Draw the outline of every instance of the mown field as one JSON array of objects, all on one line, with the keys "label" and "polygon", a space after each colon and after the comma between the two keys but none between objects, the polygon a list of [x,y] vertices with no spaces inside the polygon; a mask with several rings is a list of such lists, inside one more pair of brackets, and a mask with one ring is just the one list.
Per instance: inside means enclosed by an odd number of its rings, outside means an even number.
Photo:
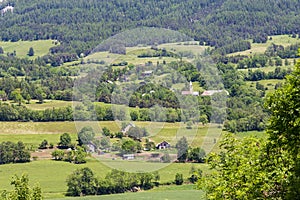
[{"label": "mown field", "polygon": [[[271,36],[267,37],[269,38],[267,42],[265,43],[252,43],[252,41],[250,41],[251,43],[251,49],[245,51],[228,54],[229,56],[238,55],[250,55],[252,54],[259,53],[263,54],[267,48],[269,46],[273,43],[277,45],[281,45],[285,47],[290,45],[292,44],[299,43],[300,41],[300,39],[298,38],[293,38],[288,35],[276,35],[275,36]],[[270,40],[270,37],[272,37],[272,40]]]},{"label": "mown field", "polygon": [[[112,195],[104,195],[100,197],[92,197],[94,196],[84,197],[83,197],[79,199],[86,200],[102,199],[107,200],[131,200],[135,199],[150,200],[154,199],[161,200],[168,200],[166,199],[175,200],[181,200],[185,199],[194,200],[200,200],[205,199],[205,195],[203,191],[194,189],[195,185],[185,185],[181,186],[165,186],[153,189],[154,190],[140,192],[136,193],[114,194]],[[68,197],[70,198],[58,199],[55,200],[75,200],[79,198],[72,198]]]},{"label": "mown field", "polygon": [[[26,58],[35,59],[35,58],[43,56],[49,53],[49,49],[54,46],[55,46],[55,41],[51,40],[39,40],[35,41],[24,41],[10,42],[6,42],[0,41],[0,45],[3,49],[4,50],[4,54],[16,52],[16,56],[22,58]],[[30,57],[27,55],[30,47],[32,47],[34,50],[34,56]]]}]

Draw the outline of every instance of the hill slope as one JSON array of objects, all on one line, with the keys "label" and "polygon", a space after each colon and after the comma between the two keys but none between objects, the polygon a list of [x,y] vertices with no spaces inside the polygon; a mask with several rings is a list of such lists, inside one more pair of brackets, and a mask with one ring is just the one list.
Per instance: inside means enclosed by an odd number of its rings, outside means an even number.
[{"label": "hill slope", "polygon": [[242,1],[230,0],[189,0],[185,1],[177,0],[167,0],[163,1],[151,0],[114,0],[110,1],[84,0],[33,0],[29,1],[23,0],[2,1],[0,9],[4,8],[8,4],[14,6],[14,13],[6,12],[0,19],[0,36],[2,40],[9,40],[16,41],[20,39],[26,40],[47,39],[57,39],[63,43],[62,48],[56,51],[75,51],[78,53],[91,49],[103,40],[111,36],[124,30],[142,26],[159,27],[168,28],[181,31],[196,39],[217,47],[225,45],[237,39],[255,38],[260,42],[265,35],[298,33],[298,22],[300,18],[299,8],[300,2],[295,0],[246,0]]}]

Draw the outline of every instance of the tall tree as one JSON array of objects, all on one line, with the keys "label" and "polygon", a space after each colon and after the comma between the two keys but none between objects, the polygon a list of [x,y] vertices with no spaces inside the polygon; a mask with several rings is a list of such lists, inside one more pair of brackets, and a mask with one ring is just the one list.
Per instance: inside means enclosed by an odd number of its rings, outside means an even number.
[{"label": "tall tree", "polygon": [[83,145],[87,144],[93,140],[95,135],[94,131],[92,127],[86,126],[85,128],[84,126],[78,134],[78,141],[79,145]]},{"label": "tall tree", "polygon": [[61,135],[60,138],[59,146],[62,148],[67,148],[71,147],[71,136],[67,133],[65,133]]},{"label": "tall tree", "polygon": [[179,162],[185,162],[187,158],[188,154],[188,143],[186,137],[182,137],[176,144],[177,154],[177,158]]},{"label": "tall tree", "polygon": [[91,195],[96,194],[97,182],[97,180],[93,172],[90,168],[85,167],[85,168],[75,170],[72,174],[68,176],[67,181],[68,190],[67,191],[67,195],[72,196],[76,196]]}]

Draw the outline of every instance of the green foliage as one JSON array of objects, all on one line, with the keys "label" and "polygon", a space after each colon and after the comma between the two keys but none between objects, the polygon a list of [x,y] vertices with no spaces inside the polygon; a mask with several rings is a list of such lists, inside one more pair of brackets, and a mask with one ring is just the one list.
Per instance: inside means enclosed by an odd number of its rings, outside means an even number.
[{"label": "green foliage", "polygon": [[121,139],[123,138],[124,134],[123,133],[119,131],[120,132],[115,133],[115,137]]},{"label": "green foliage", "polygon": [[123,139],[121,147],[123,154],[131,153],[135,153],[139,150],[141,150],[141,146],[140,143],[133,140],[129,138],[127,139]]},{"label": "green foliage", "polygon": [[47,149],[48,143],[48,141],[44,139],[39,146],[39,149]]},{"label": "green foliage", "polygon": [[[164,27],[175,30],[179,30],[186,33],[191,37],[205,44],[219,47],[227,45],[224,51],[231,52],[247,47],[248,45],[244,39],[253,39],[254,42],[266,42],[268,33],[273,35],[297,33],[297,22],[299,18],[296,14],[298,2],[294,1],[252,1],[248,0],[240,2],[230,0],[222,1],[214,1],[208,0],[201,2],[194,0],[183,2],[178,0],[174,1],[168,0],[163,2],[153,1],[124,2],[119,0],[115,2],[98,2],[94,1],[82,3],[83,2],[73,1],[63,3],[55,1],[49,2],[45,0],[39,1],[36,0],[32,2],[22,1],[15,2],[14,6],[21,9],[12,15],[7,14],[2,17],[1,24],[1,35],[2,40],[9,41],[46,39],[51,38],[61,40],[63,45],[52,48],[51,51],[55,53],[62,52],[76,52],[77,56],[83,53],[87,54],[88,50],[100,43],[103,40],[122,31],[127,29],[141,26],[158,27]],[[150,34],[137,34],[141,32],[139,29],[131,34],[138,37],[129,37],[127,32],[120,37],[114,38],[114,42],[120,46],[125,44],[129,46],[140,44],[152,44],[166,42],[172,42],[172,38],[176,38],[176,42],[184,39],[179,33],[175,34],[170,31],[161,32]],[[17,26],[24,23],[25,20],[28,26]],[[78,24],[81,24],[80,29],[76,29]],[[39,10],[34,9],[37,4]],[[152,8],[157,8],[155,13]],[[85,11],[90,9],[90,13]],[[72,11],[77,10],[76,14]]]},{"label": "green foliage", "polygon": [[7,200],[5,199],[14,200],[41,200],[43,199],[42,194],[41,188],[37,185],[31,188],[30,188],[29,184],[29,180],[28,176],[23,174],[20,178],[16,174],[13,178],[10,184],[14,186],[14,190],[7,192],[2,193],[0,199]]},{"label": "green foliage", "polygon": [[167,153],[166,153],[161,157],[161,161],[164,163],[170,163],[171,162],[171,158],[169,154]]},{"label": "green foliage", "polygon": [[153,181],[159,181],[159,173],[139,173],[137,174],[120,171],[114,169],[106,175],[104,179],[97,179],[91,169],[84,167],[86,168],[79,169],[73,172],[67,179],[68,190],[67,195],[72,196],[78,196],[98,194],[98,195],[118,193],[123,193],[129,190],[131,190],[135,187],[139,187],[146,190],[150,189],[154,186]]},{"label": "green foliage", "polygon": [[91,195],[96,194],[97,180],[94,174],[90,168],[86,167],[84,168],[75,170],[72,174],[68,176],[67,180],[67,184],[68,188],[67,193],[68,196],[76,196]]},{"label": "green foliage", "polygon": [[150,83],[152,84],[146,84],[138,88],[132,95],[129,101],[129,106],[131,107],[135,107],[137,106],[141,108],[149,108],[157,104],[163,107],[179,108],[179,101],[176,96],[174,92],[173,92],[167,88],[161,85],[157,85]]},{"label": "green foliage", "polygon": [[146,129],[144,128],[136,127],[132,127],[128,130],[127,135],[135,140],[139,140],[143,137],[149,136],[148,135],[148,133]]},{"label": "green foliage", "polygon": [[52,157],[56,160],[63,160],[65,152],[62,150],[57,149],[55,150],[51,153]]},{"label": "green foliage", "polygon": [[177,158],[179,162],[185,162],[187,158],[188,154],[188,143],[186,137],[182,137],[176,144],[176,146],[175,146],[177,150]]},{"label": "green foliage", "polygon": [[[206,191],[208,199],[280,199],[280,194],[282,191],[282,184],[286,181],[284,177],[286,172],[284,168],[285,163],[280,163],[277,169],[272,166],[277,162],[274,162],[266,150],[266,143],[260,139],[250,137],[241,139],[236,139],[232,134],[227,134],[224,138],[220,145],[221,149],[220,153],[211,153],[207,159],[214,172],[210,175],[203,176],[198,182],[198,187]],[[287,156],[285,154],[281,156]]]},{"label": "green foliage", "polygon": [[79,145],[85,145],[92,141],[94,138],[95,134],[93,128],[88,126],[86,126],[82,128],[78,134],[78,141]]},{"label": "green foliage", "polygon": [[54,160],[61,161],[74,162],[72,163],[79,164],[86,163],[86,160],[87,154],[83,148],[79,146],[77,146],[75,150],[66,151],[58,149],[54,150],[51,154],[54,159]]},{"label": "green foliage", "polygon": [[11,97],[14,101],[15,102],[19,104],[19,107],[24,100],[19,90],[15,90],[11,93]]},{"label": "green foliage", "polygon": [[188,156],[187,157],[188,161],[198,162],[199,163],[203,163],[204,161],[204,159],[206,155],[205,151],[201,148],[199,147],[195,147],[197,148],[190,148],[188,152]]},{"label": "green foliage", "polygon": [[145,149],[148,150],[148,151],[156,148],[156,146],[154,142],[149,140],[150,139],[146,138]]},{"label": "green foliage", "polygon": [[70,148],[72,146],[71,141],[71,137],[68,133],[64,133],[60,136],[60,140],[59,144],[60,148]]},{"label": "green foliage", "polygon": [[87,152],[86,154],[85,149],[79,146],[73,151],[74,153],[74,162],[75,164],[79,164],[86,163]]},{"label": "green foliage", "polygon": [[183,174],[176,173],[175,178],[175,184],[178,185],[182,185],[183,183]]},{"label": "green foliage", "polygon": [[[278,89],[271,95],[267,97],[266,106],[271,113],[270,122],[267,132],[269,136],[268,147],[269,154],[274,155],[276,166],[278,169],[280,166],[279,162],[282,160],[286,162],[286,168],[290,171],[287,178],[288,182],[286,189],[287,191],[283,198],[289,199],[293,199],[299,197],[300,193],[299,187],[300,185],[299,173],[300,171],[300,161],[299,157],[300,153],[299,145],[300,145],[299,139],[300,125],[300,113],[299,115],[300,103],[299,99],[300,93],[300,62],[297,62],[294,72],[286,77],[286,83],[282,87]],[[285,158],[280,154],[287,154]]]},{"label": "green foliage", "polygon": [[100,142],[101,148],[102,149],[108,149],[110,146],[110,139],[107,137],[103,137]]},{"label": "green foliage", "polygon": [[190,172],[191,176],[188,178],[191,183],[195,183],[201,178],[203,173],[201,169],[197,169],[192,165]]},{"label": "green foliage", "polygon": [[109,137],[111,134],[110,130],[106,127],[103,127],[102,130],[103,135],[107,137]]},{"label": "green foliage", "polygon": [[24,143],[20,141],[16,143],[15,143],[8,141],[6,142],[2,142],[0,145],[0,164],[17,163],[31,162],[30,161],[30,153],[25,147]]}]

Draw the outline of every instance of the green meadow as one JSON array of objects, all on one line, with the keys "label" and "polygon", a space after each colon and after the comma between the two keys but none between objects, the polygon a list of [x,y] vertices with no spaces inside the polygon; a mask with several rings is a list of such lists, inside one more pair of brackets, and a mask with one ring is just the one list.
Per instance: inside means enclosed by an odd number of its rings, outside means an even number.
[{"label": "green meadow", "polygon": [[[285,47],[290,45],[292,44],[299,43],[300,41],[300,39],[298,38],[293,38],[288,35],[276,35],[274,36],[270,36],[267,38],[269,38],[267,42],[265,43],[252,43],[252,40],[251,43],[251,49],[245,51],[228,54],[228,56],[239,55],[250,55],[256,53],[258,53],[263,54],[267,48],[269,46],[273,43],[277,45],[281,45]],[[273,39],[271,40],[270,41],[270,37]]]},{"label": "green meadow", "polygon": [[[4,50],[4,54],[9,53],[14,53],[12,52],[16,51],[16,56],[22,58],[26,58],[35,59],[35,58],[43,56],[49,53],[49,49],[52,47],[56,46],[54,40],[47,40],[27,41],[20,41],[22,40],[15,42],[6,42],[0,41],[0,45],[3,49]],[[27,55],[30,47],[32,47],[34,50],[34,56],[30,57]]]},{"label": "green meadow", "polygon": [[[135,199],[148,200],[154,200],[152,199],[161,200],[181,200],[185,199],[194,200],[203,200],[207,198],[205,198],[205,194],[203,191],[193,189],[196,187],[193,185],[185,185],[183,186],[165,186],[153,189],[153,190],[134,193],[114,194],[110,195],[94,196],[82,197],[79,199],[86,200],[94,200],[98,199],[109,200],[131,200]],[[80,198],[74,198],[76,197],[70,198],[70,197],[68,198],[63,198],[66,200],[76,200]],[[58,200],[64,200],[62,199],[55,199]]]},{"label": "green meadow", "polygon": [[[20,175],[25,173],[29,175],[30,182],[31,186],[38,182],[42,189],[45,198],[58,198],[63,197],[67,189],[66,180],[69,174],[70,174],[75,170],[79,168],[88,167],[92,169],[95,173],[97,177],[102,178],[109,172],[111,168],[91,157],[86,164],[75,165],[71,163],[60,161],[47,160],[43,160],[33,161],[29,163],[19,164],[14,164],[0,165],[0,180],[1,190],[9,190],[13,188],[10,185],[11,177],[15,174]],[[190,170],[192,165],[196,168],[200,169],[204,171],[204,173],[208,173],[208,166],[205,164],[177,163],[173,163],[159,169],[160,178],[160,182],[163,183],[170,182],[174,181],[176,173],[182,173],[186,180],[190,175]],[[115,161],[118,166],[122,165],[129,168],[135,167],[135,163],[130,161]],[[148,168],[152,167],[150,162]],[[144,167],[147,167],[146,162]],[[161,163],[154,163],[158,165]],[[153,194],[157,191],[153,191]]]}]

